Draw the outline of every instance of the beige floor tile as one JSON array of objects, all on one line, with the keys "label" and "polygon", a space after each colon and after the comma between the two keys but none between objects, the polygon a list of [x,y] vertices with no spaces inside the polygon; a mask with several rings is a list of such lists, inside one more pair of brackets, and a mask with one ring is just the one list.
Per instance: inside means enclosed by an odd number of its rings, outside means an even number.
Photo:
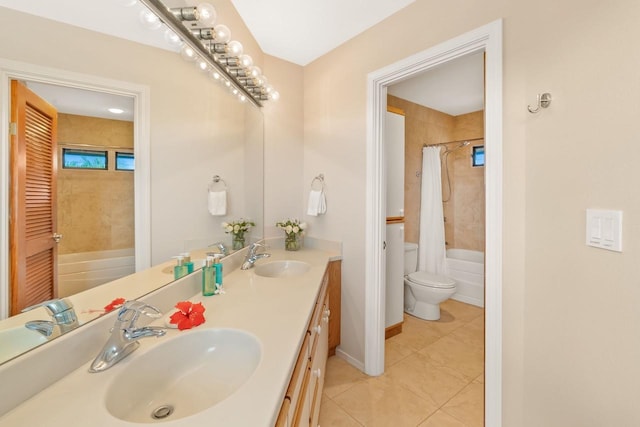
[{"label": "beige floor tile", "polygon": [[395,384],[403,387],[423,398],[432,400],[436,403],[438,407],[444,404],[461,391],[469,382],[464,375],[445,367],[438,367],[432,364],[428,357],[419,353],[415,353],[388,369],[385,373],[382,378]]},{"label": "beige floor tile", "polygon": [[324,392],[328,397],[332,398],[352,387],[360,381],[367,379],[369,377],[339,357],[333,356],[328,359],[327,362],[324,387]]},{"label": "beige floor tile", "polygon": [[403,332],[389,339],[396,343],[408,348],[414,351],[418,351],[435,342],[443,336],[443,334],[434,329],[428,322],[405,314],[405,320],[403,324]]},{"label": "beige floor tile", "polygon": [[444,412],[461,421],[468,427],[482,427],[484,424],[484,385],[474,382],[470,384],[457,395],[441,408]]},{"label": "beige floor tile", "polygon": [[359,423],[343,410],[327,396],[323,395],[318,423],[322,426],[339,427],[359,427],[363,425]]},{"label": "beige floor tile", "polygon": [[444,412],[440,410],[428,418],[425,422],[420,424],[418,427],[467,427],[465,424]]},{"label": "beige floor tile", "polygon": [[400,340],[395,339],[398,335],[385,340],[385,370],[386,370],[400,361],[404,359],[408,356],[416,352],[416,350],[403,344]]},{"label": "beige floor tile", "polygon": [[464,374],[468,381],[472,381],[474,379],[484,371],[484,353],[483,348],[466,343],[452,333],[444,337],[433,344],[420,351],[420,353],[428,357],[433,364],[439,367],[447,367]]},{"label": "beige floor tile", "polygon": [[439,408],[433,401],[421,398],[404,388],[380,378],[372,378],[366,381],[361,381],[343,393],[332,399],[336,403],[345,411],[366,427],[414,427],[427,418]]},{"label": "beige floor tile", "polygon": [[452,332],[451,333],[452,336],[455,336],[461,340],[465,343],[481,349],[485,348],[484,347],[484,323],[474,320],[470,322],[463,325]]}]

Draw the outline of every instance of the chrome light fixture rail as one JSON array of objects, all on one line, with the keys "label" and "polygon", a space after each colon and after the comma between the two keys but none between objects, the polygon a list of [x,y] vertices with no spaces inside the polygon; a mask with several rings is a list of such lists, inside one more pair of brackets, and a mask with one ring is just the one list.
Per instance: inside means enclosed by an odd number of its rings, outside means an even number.
[{"label": "chrome light fixture rail", "polygon": [[[139,0],[146,8],[174,33],[176,37],[175,43],[181,43],[181,54],[186,60],[196,61],[198,68],[203,71],[209,72],[214,79],[220,81],[243,101],[248,100],[257,106],[262,107],[262,101],[279,99],[279,94],[267,81],[258,67],[253,65],[253,60],[249,55],[243,54],[243,48],[241,43],[230,40],[230,31],[226,26],[218,24],[214,26],[216,15],[215,9],[210,5],[204,3],[196,7],[167,8],[161,0]],[[153,17],[148,18],[153,22]]]}]

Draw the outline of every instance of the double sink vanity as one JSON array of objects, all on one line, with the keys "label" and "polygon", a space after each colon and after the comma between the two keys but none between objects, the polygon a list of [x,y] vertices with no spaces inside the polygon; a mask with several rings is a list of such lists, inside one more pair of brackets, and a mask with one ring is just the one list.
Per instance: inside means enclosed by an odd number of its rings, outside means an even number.
[{"label": "double sink vanity", "polygon": [[[45,425],[49,427],[73,425],[112,426],[158,423],[169,426],[191,426],[195,425],[257,427],[317,425],[327,356],[339,344],[340,312],[340,254],[331,246],[319,246],[294,252],[283,251],[281,243],[271,243],[270,257],[258,260],[251,269],[240,269],[248,248],[223,258],[224,278],[223,293],[208,297],[201,295],[201,272],[197,271],[139,299],[138,306],[151,305],[162,311],[163,315],[155,319],[136,319],[144,329],[167,328],[163,336],[140,339],[139,348],[106,370],[96,373],[89,373],[91,362],[107,340],[118,315],[117,310],[0,366],[0,378],[5,396],[15,390],[15,396],[0,405],[0,426]],[[169,319],[177,302],[186,300],[204,305],[205,324],[183,331],[172,328]],[[45,378],[36,384],[29,384],[29,372]],[[129,281],[144,280],[145,272],[127,276]]]}]

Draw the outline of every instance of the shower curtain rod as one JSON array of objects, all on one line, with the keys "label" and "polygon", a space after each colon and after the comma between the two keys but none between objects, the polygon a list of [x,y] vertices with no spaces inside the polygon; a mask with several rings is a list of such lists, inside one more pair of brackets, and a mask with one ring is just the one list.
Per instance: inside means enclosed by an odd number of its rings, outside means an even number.
[{"label": "shower curtain rod", "polygon": [[434,144],[423,144],[423,147],[434,147],[448,144],[457,143],[471,142],[475,141],[484,140],[484,137],[479,137],[481,138],[466,139],[454,141],[445,142]]}]

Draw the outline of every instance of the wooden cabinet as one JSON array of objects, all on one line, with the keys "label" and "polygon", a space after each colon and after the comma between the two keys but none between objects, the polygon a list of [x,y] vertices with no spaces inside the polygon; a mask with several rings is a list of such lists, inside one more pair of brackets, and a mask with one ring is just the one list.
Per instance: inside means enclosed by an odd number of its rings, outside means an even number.
[{"label": "wooden cabinet", "polygon": [[[340,261],[335,261],[330,263],[324,276],[312,316],[307,328],[306,332],[276,424],[276,427],[316,427],[318,423],[326,364],[331,345],[337,346],[339,342],[339,311]],[[337,278],[338,294],[334,292]],[[334,322],[338,320],[337,331]]]}]

